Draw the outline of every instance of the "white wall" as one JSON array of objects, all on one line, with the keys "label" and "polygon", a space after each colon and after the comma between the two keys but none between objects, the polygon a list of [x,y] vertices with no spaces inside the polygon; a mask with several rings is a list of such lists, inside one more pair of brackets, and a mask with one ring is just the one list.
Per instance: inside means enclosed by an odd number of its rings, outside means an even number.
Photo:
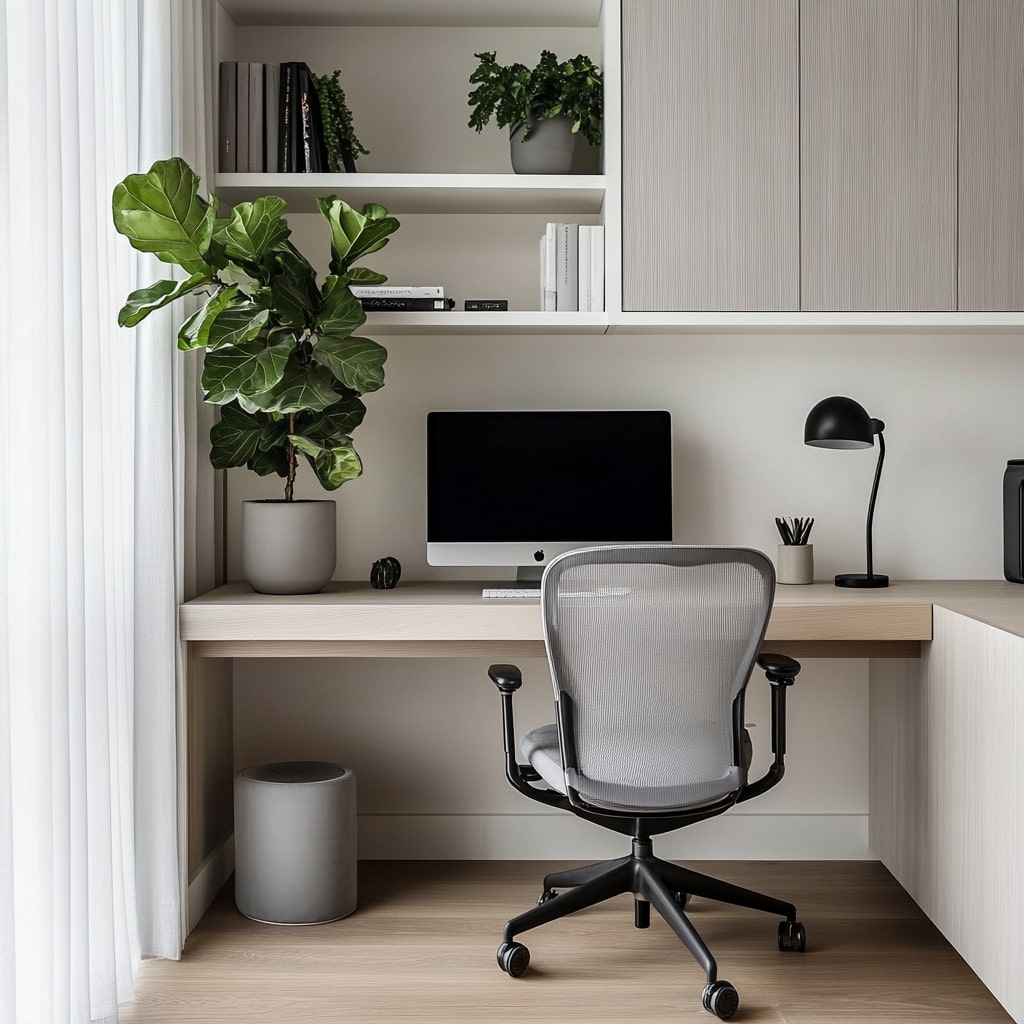
[{"label": "white wall", "polygon": [[[460,408],[665,407],[674,415],[676,541],[750,544],[775,554],[774,515],[815,515],[816,578],[863,568],[865,510],[876,454],[812,449],[802,445],[803,418],[817,400],[833,393],[848,394],[885,422],[888,448],[874,524],[876,568],[897,578],[999,578],[1001,574],[1001,475],[1007,458],[1024,457],[1018,391],[1024,368],[1024,340],[1019,336],[887,336],[851,333],[816,336],[380,337],[390,350],[386,388],[367,398],[368,416],[355,435],[367,471],[335,494],[339,508],[339,579],[365,580],[372,559],[394,553],[408,578],[479,577],[482,571],[433,569],[424,560],[423,422],[427,410]],[[615,846],[596,829],[573,821],[537,822],[534,807],[509,789],[503,779],[498,702],[482,661],[267,660],[236,663],[236,764],[304,757],[340,759],[359,771],[362,847],[365,856],[599,856]],[[864,662],[808,661],[790,700],[789,773],[780,788],[730,814],[662,841],[660,848],[711,857],[867,857],[867,670]],[[276,495],[277,484],[236,471],[229,479],[230,576],[238,577],[237,516],[241,499]],[[550,684],[542,661],[525,664],[528,682],[518,700],[524,729],[551,719]],[[753,682],[749,710],[761,763],[769,759],[766,686]],[[304,497],[319,493],[306,471],[297,490]]]}]

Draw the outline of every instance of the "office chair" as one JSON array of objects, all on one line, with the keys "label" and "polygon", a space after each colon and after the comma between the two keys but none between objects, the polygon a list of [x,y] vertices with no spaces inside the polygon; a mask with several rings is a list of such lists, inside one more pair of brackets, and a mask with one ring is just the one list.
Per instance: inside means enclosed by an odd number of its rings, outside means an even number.
[{"label": "office chair", "polygon": [[[516,763],[513,696],[523,683],[515,665],[492,665],[488,673],[501,693],[507,777],[512,786],[529,797],[633,838],[630,856],[546,875],[537,905],[507,922],[497,956],[499,967],[515,978],[529,967],[529,950],[515,939],[518,934],[628,891],[634,895],[635,927],[648,928],[653,904],[707,974],[702,1006],[723,1021],[734,1015],[740,1000],[732,983],[718,979],[716,962],[684,910],[693,895],[779,915],[778,948],[784,951],[804,951],[807,937],[792,904],[709,877],[653,856],[652,837],[712,817],[775,786],[784,774],[786,692],[801,666],[784,655],[758,654],[774,599],[774,569],[765,554],[745,548],[662,545],[600,546],[568,552],[552,560],[543,575],[541,597],[544,637],[555,695],[557,723],[532,730],[521,741],[526,764]],[[772,685],[772,765],[760,780],[747,781],[753,746],[744,724],[744,692],[756,659]]]}]

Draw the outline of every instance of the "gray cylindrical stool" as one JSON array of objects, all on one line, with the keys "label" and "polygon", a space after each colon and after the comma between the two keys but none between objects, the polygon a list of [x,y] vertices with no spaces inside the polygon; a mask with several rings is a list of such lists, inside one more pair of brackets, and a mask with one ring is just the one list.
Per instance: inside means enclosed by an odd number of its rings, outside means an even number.
[{"label": "gray cylindrical stool", "polygon": [[249,918],[266,923],[287,924],[323,923],[345,917],[357,907],[356,778],[353,770],[328,762],[298,761],[260,765],[244,769],[234,779],[235,830],[235,900],[238,910]]}]

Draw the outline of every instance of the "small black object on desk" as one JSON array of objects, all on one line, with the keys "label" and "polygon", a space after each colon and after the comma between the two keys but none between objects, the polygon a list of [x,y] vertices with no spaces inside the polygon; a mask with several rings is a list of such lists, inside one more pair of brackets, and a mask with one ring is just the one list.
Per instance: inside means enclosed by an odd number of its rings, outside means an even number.
[{"label": "small black object on desk", "polygon": [[389,555],[375,561],[372,565],[369,579],[371,586],[375,589],[392,589],[397,586],[401,573],[401,565],[397,558]]}]

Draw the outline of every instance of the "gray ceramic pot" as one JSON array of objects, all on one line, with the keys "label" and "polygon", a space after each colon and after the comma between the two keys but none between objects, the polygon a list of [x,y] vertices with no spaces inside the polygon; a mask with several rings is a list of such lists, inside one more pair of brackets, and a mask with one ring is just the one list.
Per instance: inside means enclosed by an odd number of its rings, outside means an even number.
[{"label": "gray ceramic pot", "polygon": [[255,500],[242,502],[242,566],[244,578],[256,592],[275,594],[317,593],[331,580],[336,566],[336,503],[332,500],[310,500],[287,502],[280,500]]},{"label": "gray ceramic pot", "polygon": [[571,130],[572,123],[565,115],[538,121],[530,119],[531,130],[528,138],[523,140],[522,123],[510,128],[510,151],[513,171],[523,174],[568,174],[571,169],[576,140],[576,136]]}]

